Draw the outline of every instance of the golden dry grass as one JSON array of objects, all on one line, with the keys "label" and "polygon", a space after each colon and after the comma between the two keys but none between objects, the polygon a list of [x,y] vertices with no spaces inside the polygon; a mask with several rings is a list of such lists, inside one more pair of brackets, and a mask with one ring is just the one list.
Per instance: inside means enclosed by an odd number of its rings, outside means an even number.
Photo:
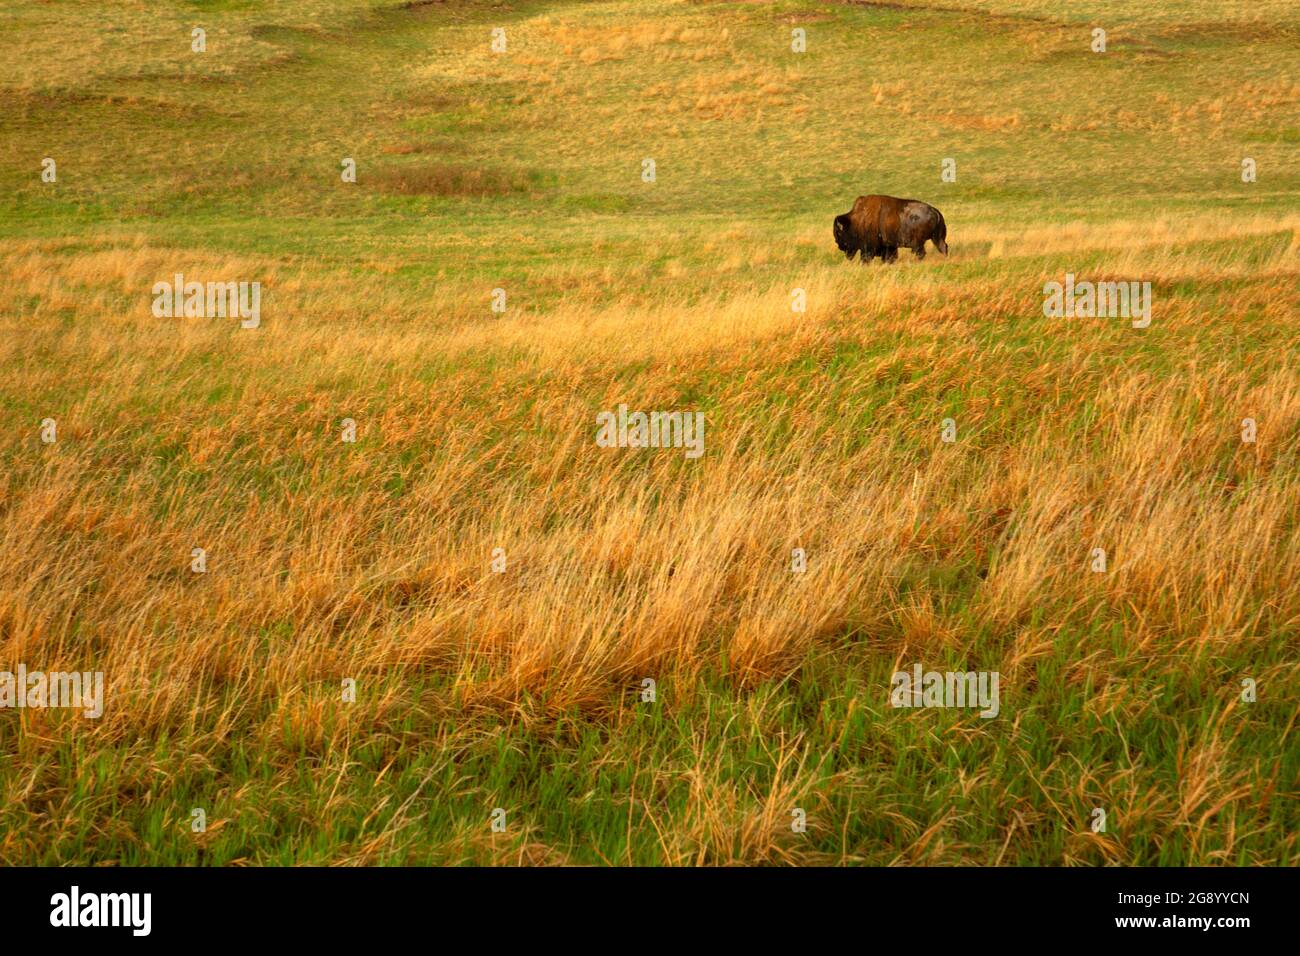
[{"label": "golden dry grass", "polygon": [[[249,85],[210,97],[138,68],[158,101],[220,105],[250,152],[205,168],[220,131],[178,140],[176,166],[153,174],[128,104],[71,156],[55,199],[21,183],[0,247],[0,353],[6,421],[0,448],[0,664],[103,670],[109,705],[97,722],[58,709],[0,713],[0,861],[30,862],[629,864],[1293,863],[1296,856],[1296,637],[1300,627],[1300,400],[1295,323],[1300,296],[1294,173],[1262,183],[1253,205],[1231,206],[1242,131],[1284,120],[1300,92],[1278,69],[1228,90],[1177,83],[1154,105],[1111,86],[1050,117],[1038,109],[1039,72],[1003,96],[961,85],[950,99],[885,75],[853,91],[853,110],[900,143],[896,182],[921,173],[949,218],[953,256],[864,268],[839,260],[829,242],[835,151],[859,135],[827,119],[841,101],[832,56],[780,63],[766,26],[806,21],[843,51],[882,37],[886,64],[954,28],[934,10],[617,3],[528,7],[510,22],[511,57],[486,47],[490,8],[367,14],[309,30],[286,7],[222,20]],[[1,81],[29,104],[0,134],[53,150],[106,107],[67,92],[113,82],[84,51],[58,44],[46,74],[9,64]],[[889,708],[889,674],[913,664],[1002,674],[1001,717]],[[263,324],[153,318],[148,289],[173,275],[263,283]],[[1043,284],[1066,273],[1153,283],[1153,323],[1042,317]],[[619,406],[705,413],[705,455],[597,447],[595,414]],[[1040,3],[967,4],[958,21],[984,25],[999,56],[1025,46],[1048,61],[1073,28]],[[1098,115],[1118,146],[1163,136],[1166,164],[1188,139],[1204,142],[1167,196],[1118,176],[1092,144]],[[1120,27],[1191,56],[1204,35],[1181,32],[1177,3]],[[929,166],[956,150],[970,192],[939,193]],[[288,103],[305,76],[338,78],[338,101]],[[359,156],[356,191],[338,189],[338,155]],[[1225,3],[1215,16],[1247,31],[1255,8]],[[648,151],[660,157],[661,190],[635,181]],[[1281,142],[1253,146],[1272,177],[1283,167]],[[1075,165],[1011,172],[1037,150]],[[974,40],[954,71],[977,73],[988,51]],[[337,149],[328,128],[380,118]],[[123,28],[157,44],[158,19]],[[1098,804],[1114,823],[1106,834],[1087,827]],[[46,39],[0,43],[44,57]],[[189,832],[189,809],[202,806],[208,832]],[[507,833],[489,831],[492,808],[507,810]],[[791,808],[807,810],[807,834],[790,830]],[[807,573],[790,572],[792,548],[807,550]],[[58,442],[40,444],[44,418],[58,421]],[[207,550],[207,573],[189,571],[194,547]],[[1109,556],[1105,575],[1088,570],[1095,547]],[[1240,700],[1244,677],[1259,682],[1258,702]],[[495,287],[509,292],[504,315],[489,310]],[[340,701],[342,679],[357,680],[357,702]],[[356,444],[340,441],[343,418],[358,423]],[[145,55],[113,48],[119,70]]]}]

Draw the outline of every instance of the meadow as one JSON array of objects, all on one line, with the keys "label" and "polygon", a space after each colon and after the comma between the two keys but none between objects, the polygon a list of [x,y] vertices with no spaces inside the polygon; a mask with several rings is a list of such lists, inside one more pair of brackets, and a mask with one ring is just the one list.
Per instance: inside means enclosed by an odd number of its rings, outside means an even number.
[{"label": "meadow", "polygon": [[[0,669],[103,671],[105,712],[0,708],[0,864],[1295,865],[1300,857],[1300,169],[1300,9],[1285,0],[970,0],[842,2],[235,0],[0,2]],[[946,217],[951,254],[860,266],[835,250],[830,224],[860,193],[931,201]],[[1065,277],[1152,283],[1152,323],[1044,316],[1044,284]],[[1000,674],[1000,712],[890,706],[891,675],[914,667]],[[261,283],[261,320],[155,317],[152,287],[175,276]],[[599,447],[596,415],[618,408],[704,413],[704,452]]]}]

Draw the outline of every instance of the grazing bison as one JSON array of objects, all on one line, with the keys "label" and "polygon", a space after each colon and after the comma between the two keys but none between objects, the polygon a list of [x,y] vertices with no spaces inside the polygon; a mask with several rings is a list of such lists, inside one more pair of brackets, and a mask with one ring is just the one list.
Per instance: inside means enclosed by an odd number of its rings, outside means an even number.
[{"label": "grazing bison", "polygon": [[911,248],[918,259],[924,258],[926,240],[932,241],[938,250],[947,256],[946,224],[941,213],[929,204],[915,200],[879,195],[859,196],[850,211],[835,218],[833,230],[837,246],[850,260],[859,252],[864,265],[877,255],[886,263],[896,261],[899,247]]}]

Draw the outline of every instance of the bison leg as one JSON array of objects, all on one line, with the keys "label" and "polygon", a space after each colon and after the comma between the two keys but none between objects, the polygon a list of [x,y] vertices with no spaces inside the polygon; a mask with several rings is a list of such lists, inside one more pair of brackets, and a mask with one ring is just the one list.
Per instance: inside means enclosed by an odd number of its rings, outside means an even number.
[{"label": "bison leg", "polygon": [[926,254],[925,242],[923,239],[920,243],[912,247],[912,250],[915,256],[919,260],[924,259]]},{"label": "bison leg", "polygon": [[892,263],[896,261],[898,256],[898,251],[896,246],[886,246],[882,253],[882,261],[885,263]]}]

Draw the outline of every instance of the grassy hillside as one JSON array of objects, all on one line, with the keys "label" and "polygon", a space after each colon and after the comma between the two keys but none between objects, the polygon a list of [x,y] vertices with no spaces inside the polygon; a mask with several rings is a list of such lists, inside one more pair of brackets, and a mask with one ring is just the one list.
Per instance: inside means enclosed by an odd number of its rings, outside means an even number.
[{"label": "grassy hillside", "polygon": [[[1294,74],[1300,13],[1286,0],[799,2],[141,2],[0,3],[0,669],[103,671],[104,716],[57,709],[0,709],[0,863],[1288,864],[1300,858],[1300,659],[1300,82]],[[861,266],[835,251],[830,220],[867,192],[917,197],[943,209],[952,255]],[[1001,674],[1001,712],[890,707],[890,675],[914,666]],[[1044,284],[1066,277],[1152,282],[1152,322],[1043,316]],[[260,327],[229,318],[155,318],[151,288],[174,277],[262,283]],[[596,414],[618,408],[705,413],[705,451],[599,448]]]}]

